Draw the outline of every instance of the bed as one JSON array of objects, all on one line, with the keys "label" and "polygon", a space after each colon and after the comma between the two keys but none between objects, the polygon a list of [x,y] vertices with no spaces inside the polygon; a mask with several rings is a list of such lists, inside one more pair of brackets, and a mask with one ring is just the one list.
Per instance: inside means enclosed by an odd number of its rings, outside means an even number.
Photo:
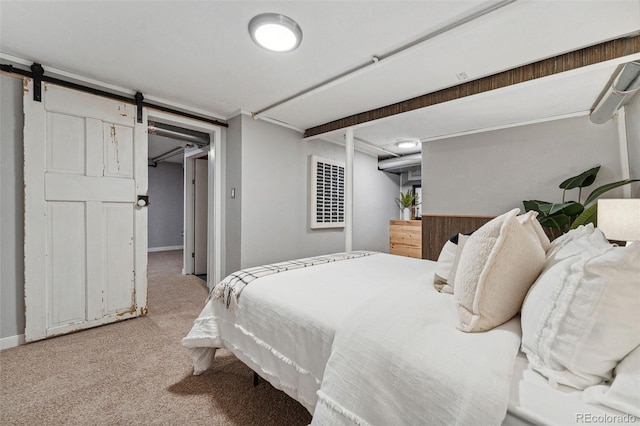
[{"label": "bed", "polygon": [[[194,359],[194,374],[201,374],[212,365],[216,348],[227,348],[263,378],[301,403],[313,416],[313,425],[438,424],[565,424],[572,413],[587,413],[606,420],[629,414],[605,406],[581,402],[581,392],[571,392],[550,386],[547,380],[532,370],[526,357],[520,350],[522,343],[521,319],[518,314],[483,332],[460,332],[456,298],[451,295],[437,291],[433,284],[440,261],[416,259],[380,253],[359,252],[298,260],[295,267],[286,262],[266,269],[272,271],[254,278],[236,294],[217,286],[218,294],[212,296],[183,342]],[[451,235],[470,226],[488,222],[490,218],[457,217],[432,217],[428,218],[442,235]],[[574,401],[549,411],[539,404],[546,396],[552,401]],[[556,397],[559,391],[565,399]]]}]

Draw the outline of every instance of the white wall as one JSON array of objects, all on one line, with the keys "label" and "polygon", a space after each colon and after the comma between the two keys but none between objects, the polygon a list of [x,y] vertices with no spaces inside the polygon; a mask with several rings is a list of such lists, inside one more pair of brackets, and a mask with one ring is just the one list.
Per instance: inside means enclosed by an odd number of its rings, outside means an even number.
[{"label": "white wall", "polygon": [[[640,179],[640,94],[636,93],[629,104],[625,105],[625,112],[627,128],[627,139],[629,154],[630,177],[633,179]],[[640,198],[640,182],[631,184],[631,194],[633,198]]]},{"label": "white wall", "polygon": [[148,209],[148,248],[154,248],[183,246],[183,226],[184,206],[183,167],[181,163],[162,162],[156,167],[149,167],[148,171],[150,202]]},{"label": "white wall", "polygon": [[[309,170],[310,154],[343,162],[345,158],[344,147],[321,141],[302,141],[302,136],[297,132],[272,124],[241,116],[241,149],[242,153],[241,178],[241,266],[246,267],[300,257],[344,251],[344,232],[343,228],[316,230],[310,230],[309,208],[310,202],[310,175]],[[398,177],[377,171],[377,159],[357,152],[354,162],[354,248],[388,251],[388,220],[396,217],[397,211],[393,202],[399,191]]]},{"label": "white wall", "polygon": [[[562,201],[562,190],[557,187],[563,180],[597,165],[602,166],[595,183],[590,187],[583,189],[583,200],[591,190],[603,184],[622,179],[617,124],[614,120],[600,126],[592,123],[584,116],[441,140],[423,144],[422,190],[423,194],[423,212],[427,214],[450,214],[497,215],[516,207],[523,209],[522,200],[537,199],[554,202]],[[621,196],[620,189],[607,193],[608,197]],[[568,196],[568,200],[578,198],[575,190]]]},{"label": "white wall", "polygon": [[23,87],[22,80],[0,75],[0,225],[0,339],[21,335],[24,333],[25,320],[24,313],[24,268],[23,253],[24,241],[23,218],[24,214],[23,199],[23,118],[22,105]]}]

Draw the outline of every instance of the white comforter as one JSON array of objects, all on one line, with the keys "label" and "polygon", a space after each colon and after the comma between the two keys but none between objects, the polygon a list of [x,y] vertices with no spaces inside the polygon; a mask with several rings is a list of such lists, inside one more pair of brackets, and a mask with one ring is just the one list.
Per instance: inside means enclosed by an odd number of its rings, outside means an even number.
[{"label": "white comforter", "polygon": [[384,254],[376,255],[289,271],[257,279],[244,289],[237,311],[233,313],[217,300],[208,302],[182,343],[194,357],[194,374],[200,374],[212,365],[215,348],[227,347],[241,360],[278,388],[297,400],[314,415],[313,423],[318,425],[363,424],[499,424],[506,412],[510,377],[519,342],[519,326],[515,321],[488,333],[466,334],[455,329],[455,312],[451,295],[437,293],[433,287],[434,262]]},{"label": "white comforter", "polygon": [[336,333],[331,355],[326,368],[312,425],[500,425],[507,409],[511,375],[520,342],[520,320],[515,319],[493,330],[483,333],[465,333],[455,329],[456,317],[452,295],[436,293],[432,285],[422,286],[409,283],[402,292],[373,298],[363,307],[346,318]]},{"label": "white comforter", "polygon": [[244,289],[235,315],[217,300],[209,300],[182,343],[193,356],[195,374],[199,374],[211,367],[216,348],[226,347],[256,372],[299,402],[313,414],[325,367],[330,354],[335,332],[345,317],[378,295],[389,296],[410,283],[432,288],[434,262],[380,253],[370,256],[299,269],[262,277],[254,281]]}]

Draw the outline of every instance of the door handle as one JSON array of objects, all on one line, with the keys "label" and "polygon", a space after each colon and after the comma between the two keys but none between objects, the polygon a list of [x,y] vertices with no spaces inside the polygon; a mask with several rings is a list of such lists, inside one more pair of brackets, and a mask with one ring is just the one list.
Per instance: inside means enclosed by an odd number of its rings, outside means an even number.
[{"label": "door handle", "polygon": [[147,207],[149,203],[149,196],[147,195],[139,195],[137,198],[137,206],[142,207]]}]

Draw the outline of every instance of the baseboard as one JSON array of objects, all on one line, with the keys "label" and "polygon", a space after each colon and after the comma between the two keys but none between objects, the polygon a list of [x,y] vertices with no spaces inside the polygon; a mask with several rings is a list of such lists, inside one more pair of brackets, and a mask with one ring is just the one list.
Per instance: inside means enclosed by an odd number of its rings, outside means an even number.
[{"label": "baseboard", "polygon": [[19,334],[21,335],[9,336],[11,337],[1,338],[0,341],[0,350],[8,349],[10,348],[17,347],[17,346],[25,344],[25,338],[24,334]]},{"label": "baseboard", "polygon": [[148,252],[155,252],[166,251],[177,250],[181,250],[183,249],[183,245],[178,245],[180,246],[176,246],[156,247],[152,247],[148,248]]}]

